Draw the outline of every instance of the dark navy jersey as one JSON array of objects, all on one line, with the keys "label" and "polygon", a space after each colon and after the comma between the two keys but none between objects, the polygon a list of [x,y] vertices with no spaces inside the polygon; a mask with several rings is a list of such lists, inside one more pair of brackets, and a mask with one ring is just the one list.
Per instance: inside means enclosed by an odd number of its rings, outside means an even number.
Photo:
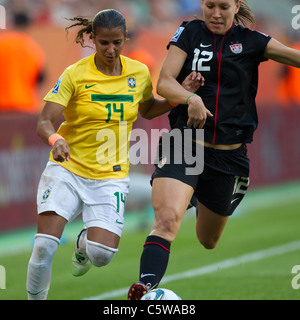
[{"label": "dark navy jersey", "polygon": [[[238,25],[233,25],[225,35],[214,35],[206,26],[205,22],[201,20],[194,20],[189,22],[184,22],[178,29],[168,46],[175,45],[187,53],[187,58],[177,79],[180,83],[193,71],[201,72],[205,79],[205,85],[196,92],[202,99],[207,109],[211,111],[214,116],[213,118],[208,117],[204,129],[205,141],[215,144],[251,143],[258,121],[255,99],[258,85],[258,67],[260,63],[267,60],[264,56],[266,46],[272,37]],[[171,111],[169,115],[171,127],[182,129],[186,128],[188,118],[187,105],[179,105]]]}]

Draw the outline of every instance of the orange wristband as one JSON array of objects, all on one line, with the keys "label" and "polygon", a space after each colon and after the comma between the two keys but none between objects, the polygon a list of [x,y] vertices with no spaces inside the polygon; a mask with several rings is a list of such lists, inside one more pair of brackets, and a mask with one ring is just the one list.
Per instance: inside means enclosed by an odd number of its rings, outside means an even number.
[{"label": "orange wristband", "polygon": [[49,145],[53,147],[53,145],[54,145],[56,141],[60,139],[65,140],[62,136],[56,133],[51,135],[50,135],[48,139],[48,141]]},{"label": "orange wristband", "polygon": [[177,107],[179,105],[174,103],[173,103],[169,101],[168,100],[169,105],[171,105],[173,107]]}]

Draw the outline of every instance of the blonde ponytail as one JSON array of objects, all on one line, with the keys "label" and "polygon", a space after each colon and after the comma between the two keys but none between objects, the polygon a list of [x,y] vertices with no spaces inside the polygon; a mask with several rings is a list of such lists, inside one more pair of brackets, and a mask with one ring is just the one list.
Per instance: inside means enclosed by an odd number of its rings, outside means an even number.
[{"label": "blonde ponytail", "polygon": [[[240,24],[246,26],[250,26],[254,27],[256,23],[255,20],[255,16],[246,0],[242,0],[241,3],[239,11],[235,16],[234,21],[235,24]],[[239,0],[236,0],[236,2],[237,4]]]}]

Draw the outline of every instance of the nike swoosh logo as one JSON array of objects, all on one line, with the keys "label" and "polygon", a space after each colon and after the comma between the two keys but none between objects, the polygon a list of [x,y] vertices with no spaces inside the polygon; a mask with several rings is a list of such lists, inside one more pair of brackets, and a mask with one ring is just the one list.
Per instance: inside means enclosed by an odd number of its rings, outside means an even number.
[{"label": "nike swoosh logo", "polygon": [[212,44],[206,45],[205,45],[201,43],[200,46],[200,47],[205,48],[212,46]]},{"label": "nike swoosh logo", "polygon": [[150,273],[144,274],[142,273],[140,277],[143,278],[147,276],[156,276],[156,274],[152,274]]},{"label": "nike swoosh logo", "polygon": [[97,85],[98,84],[89,85],[89,87],[86,83],[85,88],[88,89],[92,87]]},{"label": "nike swoosh logo", "polygon": [[230,204],[233,204],[236,200],[240,200],[240,198],[236,198],[230,202],[232,203]]},{"label": "nike swoosh logo", "polygon": [[119,224],[123,224],[123,222],[121,222],[117,219],[116,218],[116,223]]}]

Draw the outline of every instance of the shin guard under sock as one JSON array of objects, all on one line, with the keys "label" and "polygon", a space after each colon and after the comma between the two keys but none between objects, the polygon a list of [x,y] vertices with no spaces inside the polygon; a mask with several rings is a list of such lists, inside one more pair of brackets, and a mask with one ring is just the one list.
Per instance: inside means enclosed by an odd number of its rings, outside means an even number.
[{"label": "shin guard under sock", "polygon": [[60,241],[59,239],[53,236],[45,234],[38,234],[35,236],[35,240],[31,257],[28,266],[27,281],[26,285],[28,294],[28,300],[46,300],[50,284],[51,275],[51,271],[52,261],[55,254]]},{"label": "shin guard under sock", "polygon": [[149,235],[146,240],[141,258],[140,265],[140,281],[144,283],[149,288],[156,288],[160,282],[167,268],[169,257],[171,243],[161,237]]}]

